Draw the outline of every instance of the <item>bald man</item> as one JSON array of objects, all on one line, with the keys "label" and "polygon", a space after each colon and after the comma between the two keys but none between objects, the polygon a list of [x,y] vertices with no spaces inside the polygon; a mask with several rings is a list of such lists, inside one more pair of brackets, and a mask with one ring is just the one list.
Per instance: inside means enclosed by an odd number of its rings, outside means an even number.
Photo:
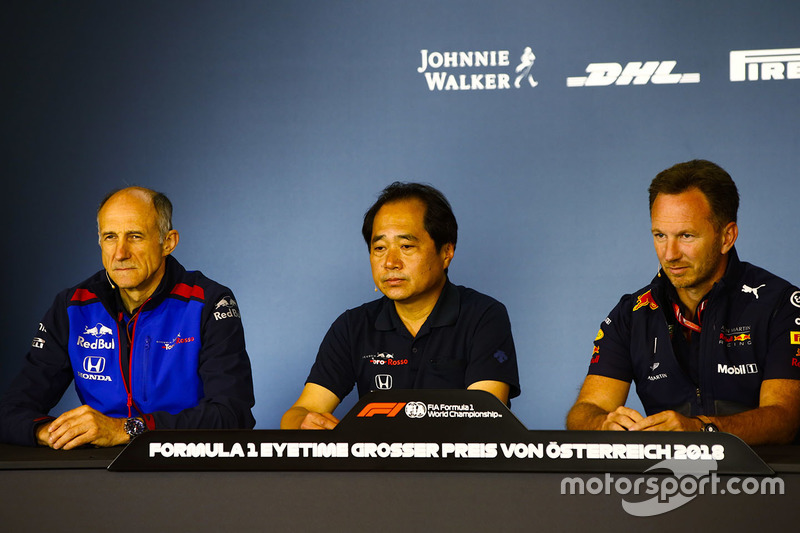
[{"label": "bald man", "polygon": [[[22,369],[0,401],[0,440],[11,444],[49,446],[56,449],[71,449],[82,445],[109,446],[124,444],[139,434],[151,429],[252,428],[255,422],[251,412],[254,400],[250,362],[246,351],[240,314],[232,291],[195,271],[187,271],[171,256],[179,241],[179,233],[171,227],[172,204],[164,194],[144,188],[130,187],[108,193],[97,211],[98,235],[104,269],[78,285],[60,293],[40,323]],[[49,413],[73,380],[82,405],[53,418]]]}]

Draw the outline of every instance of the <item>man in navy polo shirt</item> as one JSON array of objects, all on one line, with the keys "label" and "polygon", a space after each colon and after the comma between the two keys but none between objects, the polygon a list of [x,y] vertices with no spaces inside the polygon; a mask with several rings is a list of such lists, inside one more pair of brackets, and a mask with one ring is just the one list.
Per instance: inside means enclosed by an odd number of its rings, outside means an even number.
[{"label": "man in navy polo shirt", "polygon": [[[658,174],[649,187],[652,233],[661,271],[648,286],[624,297],[603,322],[595,340],[588,376],[567,418],[567,429],[587,430],[721,431],[736,434],[749,444],[790,443],[800,427],[800,289],[762,269],[739,260],[734,245],[738,235],[737,216],[740,195],[728,173],[710,161],[696,160],[676,165]],[[635,383],[647,417],[625,406],[631,380]]]},{"label": "man in navy polo shirt", "polygon": [[[147,429],[252,428],[255,422],[250,411],[254,403],[252,377],[238,307],[231,291],[196,271],[186,271],[171,255],[179,240],[179,233],[172,228],[172,204],[164,194],[138,187],[131,187],[110,193],[97,211],[98,235],[104,269],[78,285],[61,292],[40,323],[22,370],[0,401],[0,441],[23,445],[44,445],[59,449],[71,449],[82,445],[109,446],[123,444]],[[83,405],[54,417],[48,414],[72,381]]]},{"label": "man in navy polo shirt", "polygon": [[331,413],[356,384],[360,396],[372,390],[425,388],[442,389],[463,388],[489,391],[505,403],[520,392],[516,355],[507,312],[501,303],[474,290],[452,284],[448,279],[447,270],[453,258],[457,239],[457,224],[449,203],[439,191],[427,185],[395,182],[383,190],[377,201],[365,214],[362,233],[368,247],[374,284],[385,296],[345,312],[334,322],[324,339],[300,397],[284,415],[281,422],[282,429],[333,429],[339,422]]}]

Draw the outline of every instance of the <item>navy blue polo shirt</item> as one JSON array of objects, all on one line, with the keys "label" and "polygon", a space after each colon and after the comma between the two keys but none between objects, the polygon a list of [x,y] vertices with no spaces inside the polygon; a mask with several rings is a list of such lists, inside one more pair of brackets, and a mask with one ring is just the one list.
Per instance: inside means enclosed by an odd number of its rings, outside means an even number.
[{"label": "navy blue polo shirt", "polygon": [[490,297],[468,288],[454,285],[448,280],[432,312],[415,337],[407,329],[396,312],[394,302],[384,297],[343,313],[332,325],[323,340],[307,381],[325,387],[342,400],[357,383],[359,397],[373,390],[404,389],[463,389],[476,381],[491,380],[507,383],[510,387],[510,398],[518,396],[520,391],[516,354],[508,314],[503,304]]},{"label": "navy blue polo shirt", "polygon": [[707,304],[700,318],[701,332],[693,332],[689,343],[684,337],[683,326],[677,323],[672,305],[677,296],[674,288],[662,271],[649,285],[632,294],[624,295],[601,325],[594,343],[594,349],[588,373],[635,383],[638,395],[648,416],[666,410],[674,410],[687,416],[706,415],[711,416],[728,415],[757,408],[762,381],[770,379],[800,379],[800,289],[767,271],[739,260],[735,248],[730,251],[728,267],[722,280],[718,281],[706,296]]}]

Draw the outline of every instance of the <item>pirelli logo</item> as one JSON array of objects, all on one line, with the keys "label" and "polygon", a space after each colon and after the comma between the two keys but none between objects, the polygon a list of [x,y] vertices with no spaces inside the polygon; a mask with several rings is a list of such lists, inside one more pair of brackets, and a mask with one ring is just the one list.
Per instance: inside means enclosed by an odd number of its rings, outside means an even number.
[{"label": "pirelli logo", "polygon": [[373,402],[366,405],[359,413],[356,417],[371,417],[375,415],[384,415],[387,417],[394,417],[402,410],[406,403],[404,402]]},{"label": "pirelli logo", "polygon": [[800,332],[794,331],[790,331],[790,340],[791,344],[796,344],[800,345]]},{"label": "pirelli logo", "polygon": [[730,51],[730,82],[769,80],[800,79],[800,48],[783,49],[743,50]]}]

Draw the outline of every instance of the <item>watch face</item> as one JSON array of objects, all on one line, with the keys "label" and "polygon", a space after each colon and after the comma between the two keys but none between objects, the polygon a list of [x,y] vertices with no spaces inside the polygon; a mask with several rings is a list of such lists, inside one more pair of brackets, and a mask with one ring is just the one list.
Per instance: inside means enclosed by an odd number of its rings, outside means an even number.
[{"label": "watch face", "polygon": [[144,423],[140,419],[136,418],[128,418],[125,422],[124,427],[125,431],[129,436],[134,437],[139,435],[143,433],[146,429]]},{"label": "watch face", "polygon": [[714,423],[709,423],[704,426],[704,431],[707,432],[718,432],[719,430],[716,425],[712,424]]}]

